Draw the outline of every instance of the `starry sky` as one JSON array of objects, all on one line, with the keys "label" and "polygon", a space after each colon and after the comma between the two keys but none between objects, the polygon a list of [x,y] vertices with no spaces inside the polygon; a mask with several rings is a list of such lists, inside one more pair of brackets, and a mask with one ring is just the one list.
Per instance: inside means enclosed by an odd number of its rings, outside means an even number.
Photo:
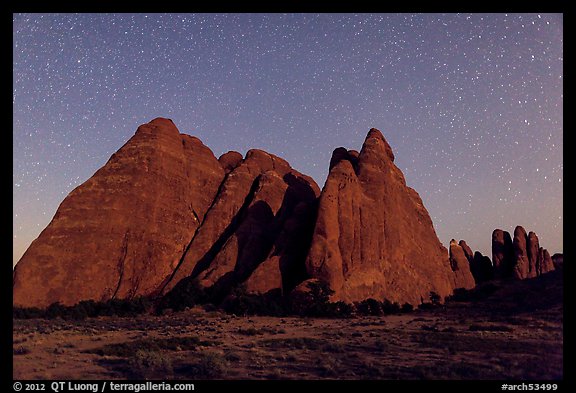
[{"label": "starry sky", "polygon": [[491,257],[491,233],[496,227],[512,232],[517,224],[537,233],[541,244],[552,254],[563,250],[563,14],[123,14],[13,14],[13,265],[49,222],[66,194],[89,178],[133,135],[138,126],[160,116],[171,118],[182,132],[199,137],[217,156],[231,149],[244,153],[251,148],[259,148],[287,159],[294,168],[313,177],[322,188],[333,149],[340,146],[359,150],[370,127],[380,128],[395,153],[397,166],[403,171],[408,185],[420,194],[443,244],[447,246],[451,238],[465,239],[471,248]]}]

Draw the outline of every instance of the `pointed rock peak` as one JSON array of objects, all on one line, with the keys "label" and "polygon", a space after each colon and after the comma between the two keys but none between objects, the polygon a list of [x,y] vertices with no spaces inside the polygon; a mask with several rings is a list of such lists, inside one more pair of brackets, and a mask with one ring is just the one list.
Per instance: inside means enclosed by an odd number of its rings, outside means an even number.
[{"label": "pointed rock peak", "polygon": [[451,239],[450,242],[450,246],[454,246],[452,245],[456,246],[459,245],[455,239]]},{"label": "pointed rock peak", "polygon": [[235,151],[229,151],[221,155],[218,160],[222,167],[225,171],[225,173],[228,173],[237,167],[243,159],[243,156],[239,152]]},{"label": "pointed rock peak", "polygon": [[345,160],[351,162],[353,167],[356,168],[356,164],[358,163],[358,156],[361,154],[354,150],[347,150],[342,147],[337,147],[332,153],[332,157],[330,160],[330,166],[329,170],[335,166],[341,161]]},{"label": "pointed rock peak", "polygon": [[379,130],[375,128],[371,128],[368,133],[366,139],[371,138],[379,138],[377,139],[385,140],[383,135],[380,130]]},{"label": "pointed rock peak", "polygon": [[347,149],[343,147],[338,147],[333,151],[329,166],[329,170],[330,170],[340,162],[343,160],[350,160],[350,155]]},{"label": "pointed rock peak", "polygon": [[395,157],[394,156],[392,149],[388,143],[385,139],[381,131],[375,128],[371,128],[366,137],[364,144],[363,144],[361,153],[375,145],[381,144],[386,156],[393,162]]},{"label": "pointed rock peak", "polygon": [[520,236],[527,237],[527,234],[525,230],[522,226],[519,225],[515,227],[514,233],[514,237]]}]

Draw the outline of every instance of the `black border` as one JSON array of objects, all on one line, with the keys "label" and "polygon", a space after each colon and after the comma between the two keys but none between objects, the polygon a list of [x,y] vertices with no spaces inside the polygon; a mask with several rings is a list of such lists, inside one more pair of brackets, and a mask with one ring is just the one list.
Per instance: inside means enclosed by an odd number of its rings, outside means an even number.
[{"label": "black border", "polygon": [[[2,14],[7,37],[12,37],[12,13],[21,12],[133,12],[137,9],[144,12],[327,12],[327,7],[330,12],[480,12],[547,12],[562,13],[568,27],[572,27],[567,1],[555,2],[525,2],[514,4],[499,2],[489,3],[484,1],[466,2],[452,0],[439,3],[435,2],[420,3],[372,1],[335,1],[325,4],[309,1],[294,0],[284,3],[265,2],[248,4],[238,1],[227,4],[223,2],[177,2],[171,6],[158,2],[141,2],[137,7],[129,3],[77,2],[65,6],[47,2],[26,2],[3,4],[4,8],[11,8]],[[453,389],[457,391],[476,389],[486,392],[501,391],[501,384],[505,381],[388,381],[350,381],[346,380],[270,381],[239,380],[237,381],[190,381],[195,383],[195,391],[206,392],[206,388],[213,389],[248,389],[268,392],[272,389],[326,389],[337,388],[371,390],[389,388],[393,391],[404,389]],[[557,383],[560,391],[576,389],[574,374],[576,367],[574,360],[574,333],[573,317],[575,310],[573,282],[576,274],[572,249],[563,248],[568,261],[564,268],[564,381],[510,381],[506,383]],[[5,316],[2,320],[2,335],[0,350],[7,359],[0,368],[3,384],[9,391],[13,391],[13,365],[10,350],[12,346],[11,335],[13,328],[12,315],[8,314],[12,307],[12,292],[7,282],[0,295],[0,302],[7,302],[2,308],[5,312]],[[564,206],[564,239],[570,236],[570,228],[565,217],[572,217],[573,207],[569,198]],[[569,159],[564,161],[564,188],[567,183],[572,186],[571,177],[572,157],[568,155]],[[564,51],[564,71],[571,70],[571,48]],[[12,180],[5,179],[6,195],[13,195]],[[4,166],[11,169],[7,176],[12,179],[14,159],[10,159],[9,164]],[[6,87],[6,107],[11,106],[11,94]],[[7,149],[13,147],[13,135],[11,131],[8,136],[11,143],[5,143]],[[13,218],[13,205],[10,205],[12,216],[4,222],[11,222]],[[12,149],[9,154],[4,155],[7,162],[12,155]],[[564,158],[569,151],[564,143]],[[567,33],[563,36],[569,40],[573,34]],[[9,275],[7,262],[5,280]],[[166,381],[171,384],[185,381]],[[571,108],[570,104],[565,104],[564,109]],[[11,249],[11,245],[7,244],[5,250]],[[13,56],[12,47],[7,49]],[[564,124],[565,128],[571,129],[570,125]],[[566,72],[563,76],[566,87]],[[3,83],[7,84],[9,79],[5,78]],[[103,382],[86,380],[85,382]]]}]

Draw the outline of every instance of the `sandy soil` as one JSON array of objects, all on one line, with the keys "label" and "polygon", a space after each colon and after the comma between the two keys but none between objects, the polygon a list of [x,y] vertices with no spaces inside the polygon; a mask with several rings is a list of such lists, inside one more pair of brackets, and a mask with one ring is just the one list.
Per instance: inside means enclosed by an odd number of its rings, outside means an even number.
[{"label": "sandy soil", "polygon": [[[15,320],[13,335],[14,379],[54,379],[58,380],[101,379],[512,379],[561,379],[563,375],[562,364],[563,323],[560,289],[557,284],[552,288],[539,288],[550,296],[544,297],[527,287],[510,295],[504,288],[481,302],[456,302],[430,310],[418,310],[407,314],[343,319],[314,319],[290,317],[242,317],[195,309],[164,316],[145,315],[133,318],[101,317],[82,321],[46,320]],[[531,296],[541,296],[535,301]]]}]

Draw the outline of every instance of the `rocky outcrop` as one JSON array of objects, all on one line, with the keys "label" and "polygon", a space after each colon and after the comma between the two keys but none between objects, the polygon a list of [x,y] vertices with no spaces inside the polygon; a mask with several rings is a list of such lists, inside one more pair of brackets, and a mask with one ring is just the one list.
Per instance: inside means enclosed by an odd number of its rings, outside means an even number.
[{"label": "rocky outcrop", "polygon": [[461,239],[458,243],[458,244],[462,249],[464,253],[465,256],[470,264],[472,264],[474,256],[474,254],[471,248],[467,245],[466,241],[462,240]]},{"label": "rocky outcrop", "polygon": [[218,160],[225,172],[225,175],[229,173],[239,165],[243,161],[243,156],[238,152],[234,151],[230,151],[223,154],[218,158]]},{"label": "rocky outcrop", "polygon": [[314,206],[320,190],[312,179],[291,168],[285,160],[260,150],[252,149],[241,162],[235,164],[224,180],[216,197],[202,224],[188,246],[178,267],[163,289],[163,294],[176,289],[178,283],[184,279],[193,280],[202,288],[210,288],[222,298],[231,287],[244,283],[249,293],[263,293],[276,289],[283,291],[296,285],[296,281],[303,280],[305,250],[310,242]]},{"label": "rocky outcrop", "polygon": [[555,264],[547,250],[541,247],[539,249],[539,256],[537,265],[537,275],[545,274],[551,271],[555,270]]},{"label": "rocky outcrop", "polygon": [[212,153],[199,139],[180,133],[171,120],[159,118],[139,127],[135,135],[90,179],[75,190],[64,200],[51,223],[31,246],[15,268],[13,284],[15,305],[44,307],[54,302],[70,305],[88,299],[103,301],[114,298],[126,298],[164,294],[182,280],[197,280],[200,286],[224,293],[243,283],[249,293],[263,293],[273,290],[290,290],[307,277],[304,262],[309,247],[315,216],[316,203],[320,190],[312,179],[291,168],[285,160],[260,150],[250,150],[245,158],[233,151],[224,154],[217,160]]},{"label": "rocky outcrop", "polygon": [[371,129],[358,155],[343,148],[336,149],[331,160],[329,174],[319,199],[318,215],[306,266],[309,276],[328,283],[335,292],[332,299],[350,302],[368,298],[383,299],[405,303],[418,304],[429,299],[430,293],[434,292],[443,297],[451,294],[456,285],[455,275],[451,268],[447,251],[438,240],[429,215],[416,191],[407,186],[402,173],[394,164],[394,154],[379,130]]},{"label": "rocky outcrop", "polygon": [[551,258],[552,260],[554,269],[562,269],[563,267],[563,253],[555,253]]},{"label": "rocky outcrop", "polygon": [[495,273],[497,278],[512,278],[521,280],[528,278],[533,278],[554,270],[554,264],[547,250],[540,247],[537,235],[533,232],[526,233],[526,230],[521,226],[517,226],[514,231],[514,238],[512,242],[508,233],[497,228],[493,233],[493,237],[492,248]]},{"label": "rocky outcrop", "polygon": [[455,275],[455,287],[458,288],[472,289],[475,285],[475,281],[470,269],[470,262],[466,254],[468,250],[471,251],[465,242],[461,241],[468,249],[467,251],[453,239],[451,239],[449,247],[449,255],[451,267]]},{"label": "rocky outcrop", "polygon": [[89,179],[70,193],[61,204],[51,222],[31,245],[16,266],[13,277],[14,306],[45,307],[55,302],[71,305],[83,300],[129,299],[139,296],[156,297],[170,295],[172,300],[184,299],[187,295],[206,296],[217,302],[230,294],[285,295],[312,282],[314,288],[329,286],[334,293],[331,299],[353,302],[371,298],[415,305],[449,295],[457,288],[471,289],[475,284],[493,277],[521,279],[540,275],[554,269],[555,262],[539,244],[536,234],[517,227],[512,240],[507,232],[495,230],[493,234],[494,269],[488,257],[473,252],[464,241],[450,243],[450,253],[438,240],[431,220],[417,192],[407,186],[402,173],[395,164],[393,151],[379,130],[370,129],[360,152],[343,148],[335,148],[329,166],[329,174],[321,193],[314,180],[292,168],[284,159],[254,148],[244,156],[231,150],[218,158],[197,138],[180,133],[170,119],[158,118],[139,127],[134,136]]},{"label": "rocky outcrop", "polygon": [[539,265],[540,253],[539,255],[540,249],[539,242],[538,238],[534,232],[530,231],[527,237],[526,248],[528,259],[528,273],[526,278],[532,278],[537,276],[541,274],[541,270],[538,265]]},{"label": "rocky outcrop", "polygon": [[514,232],[513,245],[515,260],[513,264],[512,276],[517,279],[524,279],[529,277],[529,261],[527,247],[528,240],[528,236],[526,232],[523,227],[517,226]]},{"label": "rocky outcrop", "polygon": [[135,135],[100,169],[89,179],[70,193],[61,204],[51,222],[31,245],[16,266],[13,281],[14,305],[44,307],[56,301],[69,306],[81,300],[93,299],[99,301],[114,298],[127,298],[155,293],[178,264],[184,248],[199,226],[212,203],[224,176],[224,171],[210,150],[197,138],[181,134],[171,120],[159,118],[139,127]]},{"label": "rocky outcrop", "polygon": [[514,255],[514,250],[511,237],[509,232],[498,229],[494,229],[492,236],[492,262],[494,269],[495,277],[499,278],[508,277],[512,274],[515,256]]},{"label": "rocky outcrop", "polygon": [[491,261],[489,257],[483,255],[478,251],[476,251],[470,266],[472,274],[477,284],[487,281],[494,279],[494,269]]}]

